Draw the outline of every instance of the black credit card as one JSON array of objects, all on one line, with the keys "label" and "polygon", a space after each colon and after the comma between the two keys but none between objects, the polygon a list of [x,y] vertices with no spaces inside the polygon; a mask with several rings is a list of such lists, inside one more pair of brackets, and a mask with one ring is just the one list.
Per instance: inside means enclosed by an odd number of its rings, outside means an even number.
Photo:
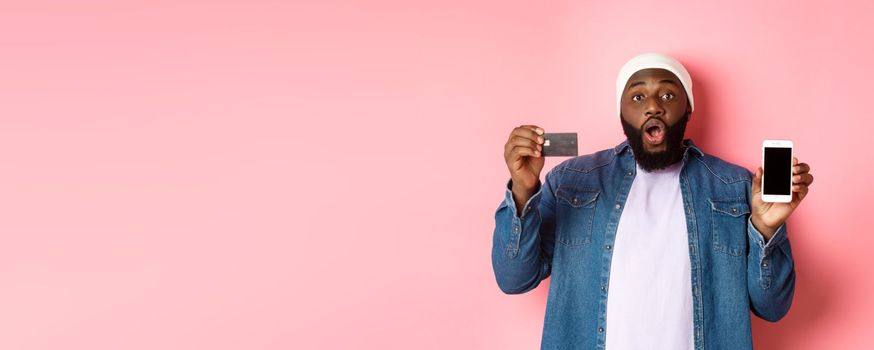
[{"label": "black credit card", "polygon": [[542,155],[546,157],[555,156],[577,156],[578,152],[577,133],[543,133],[544,142],[542,145]]}]

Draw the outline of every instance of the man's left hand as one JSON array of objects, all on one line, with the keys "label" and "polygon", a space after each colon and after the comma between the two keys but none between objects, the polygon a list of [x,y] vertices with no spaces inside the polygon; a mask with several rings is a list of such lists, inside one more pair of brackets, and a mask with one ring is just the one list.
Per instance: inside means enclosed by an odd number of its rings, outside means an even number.
[{"label": "man's left hand", "polygon": [[787,203],[778,203],[764,202],[762,199],[762,177],[763,171],[762,167],[758,167],[753,178],[752,189],[752,201],[751,220],[756,229],[764,236],[766,242],[770,239],[779,227],[781,226],[807,195],[814,178],[810,173],[810,168],[808,164],[804,163],[799,163],[797,158],[793,157],[792,196],[791,202]]}]

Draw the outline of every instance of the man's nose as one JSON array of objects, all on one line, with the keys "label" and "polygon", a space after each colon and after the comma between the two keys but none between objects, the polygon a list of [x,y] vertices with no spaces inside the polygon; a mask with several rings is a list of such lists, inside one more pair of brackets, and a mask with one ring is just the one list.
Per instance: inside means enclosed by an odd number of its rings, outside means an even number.
[{"label": "man's nose", "polygon": [[650,98],[646,100],[645,109],[645,114],[647,117],[658,116],[662,116],[665,112],[663,107],[662,107],[660,99],[656,98]]}]

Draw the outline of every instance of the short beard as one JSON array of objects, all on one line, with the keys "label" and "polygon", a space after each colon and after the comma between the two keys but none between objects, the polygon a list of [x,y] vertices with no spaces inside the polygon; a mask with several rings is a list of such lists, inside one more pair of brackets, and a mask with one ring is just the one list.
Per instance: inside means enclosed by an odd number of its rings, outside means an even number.
[{"label": "short beard", "polygon": [[663,169],[675,163],[681,159],[685,148],[683,142],[686,126],[688,122],[690,113],[687,112],[684,116],[673,125],[669,126],[665,123],[665,134],[666,150],[649,154],[644,148],[643,141],[643,131],[627,122],[620,115],[620,119],[625,133],[632,148],[635,159],[641,168],[647,171],[650,171]]}]

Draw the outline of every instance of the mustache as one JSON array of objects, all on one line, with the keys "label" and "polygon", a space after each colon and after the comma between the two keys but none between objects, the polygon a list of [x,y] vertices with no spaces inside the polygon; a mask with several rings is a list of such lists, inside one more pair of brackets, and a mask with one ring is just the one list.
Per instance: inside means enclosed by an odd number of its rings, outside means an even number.
[{"label": "mustache", "polygon": [[646,119],[642,122],[638,128],[639,130],[643,131],[644,126],[651,120],[657,120],[663,124],[665,128],[665,129],[669,129],[670,127],[667,122],[664,121],[661,116],[654,116]]}]

